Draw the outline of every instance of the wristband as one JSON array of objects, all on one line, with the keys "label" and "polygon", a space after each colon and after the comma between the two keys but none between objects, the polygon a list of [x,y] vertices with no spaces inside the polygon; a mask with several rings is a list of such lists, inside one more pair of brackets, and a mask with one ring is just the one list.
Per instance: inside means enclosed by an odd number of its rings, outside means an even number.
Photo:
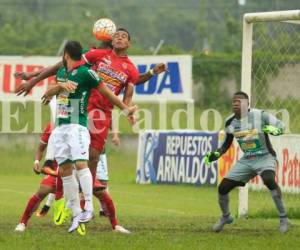
[{"label": "wristband", "polygon": [[126,108],[122,110],[121,114],[125,116],[128,116],[129,114],[129,110]]},{"label": "wristband", "polygon": [[39,160],[35,160],[34,163],[35,164],[39,164],[41,162]]}]

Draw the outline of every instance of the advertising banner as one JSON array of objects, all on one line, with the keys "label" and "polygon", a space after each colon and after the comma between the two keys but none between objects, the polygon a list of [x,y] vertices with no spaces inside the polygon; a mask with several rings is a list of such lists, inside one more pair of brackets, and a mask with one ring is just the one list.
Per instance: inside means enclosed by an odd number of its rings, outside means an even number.
[{"label": "advertising banner", "polygon": [[[167,183],[171,184],[184,183],[194,184],[198,186],[205,185],[217,185],[227,174],[237,161],[243,154],[239,146],[235,140],[231,146],[225,154],[221,156],[219,160],[212,163],[210,167],[204,164],[203,158],[206,153],[217,148],[224,138],[224,134],[220,133],[212,133],[196,131],[160,131],[148,130],[140,133],[139,138],[139,142],[136,179],[136,183]],[[276,179],[283,192],[300,192],[300,135],[284,135],[280,136],[270,136],[271,142],[277,155],[278,163],[276,169]],[[253,190],[266,189],[260,177],[257,176],[249,182],[249,188]]]},{"label": "advertising banner", "polygon": [[137,174],[136,179],[137,183],[168,183],[172,184],[181,183],[185,183],[194,184],[199,186],[204,185],[217,185],[217,162],[216,162],[207,167],[204,163],[204,155],[208,152],[217,147],[218,141],[218,133],[199,132],[191,131],[146,131],[139,134],[139,143],[137,167]]},{"label": "advertising banner", "polygon": [[[139,102],[156,102],[161,100],[164,101],[192,101],[192,57],[189,55],[171,55],[169,56],[131,56],[132,61],[137,67],[140,73],[145,73],[157,63],[167,63],[168,71],[162,73],[154,76],[147,82],[135,87],[134,101]],[[14,91],[21,82],[21,80],[15,79],[13,75],[17,71],[33,72],[44,67],[49,66],[61,61],[61,57],[52,57],[34,56],[30,57],[14,56],[0,56],[0,100],[5,101],[24,101],[24,97],[17,97],[14,93]],[[53,83],[54,77],[53,77],[40,82],[26,98],[25,100],[39,101],[49,84]]]},{"label": "advertising banner", "polygon": [[[276,153],[277,153],[278,165],[277,163],[276,176],[278,185],[280,186],[283,192],[293,192],[300,193],[300,135],[283,135],[278,137],[270,136],[271,142]],[[252,189],[259,190],[265,188],[262,181],[260,177],[256,177],[251,180],[249,187]]]}]

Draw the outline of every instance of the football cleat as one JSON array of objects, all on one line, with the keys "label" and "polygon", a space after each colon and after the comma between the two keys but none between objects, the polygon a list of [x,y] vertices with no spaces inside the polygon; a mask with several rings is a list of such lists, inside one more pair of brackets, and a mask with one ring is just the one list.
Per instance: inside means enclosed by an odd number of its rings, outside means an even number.
[{"label": "football cleat", "polygon": [[119,225],[116,225],[114,230],[112,231],[125,234],[130,234],[131,232],[123,227]]},{"label": "football cleat", "polygon": [[63,214],[63,223],[65,223],[68,219],[72,217],[72,210],[68,208],[65,208]]},{"label": "football cleat", "polygon": [[76,216],[72,218],[72,223],[68,230],[69,233],[71,233],[75,231],[80,226],[80,222],[79,220],[82,215],[82,213],[81,213]]},{"label": "football cleat", "polygon": [[83,213],[82,211],[81,218],[80,216],[79,220],[81,223],[86,223],[93,219],[94,216],[93,211],[84,211]]},{"label": "football cleat", "polygon": [[224,226],[226,225],[224,224],[230,224],[232,223],[234,219],[229,215],[227,216],[222,216],[218,222],[214,224],[213,228],[211,229],[215,232],[219,232],[222,231]]},{"label": "football cleat", "polygon": [[287,218],[286,217],[284,218],[280,218],[279,232],[280,231],[282,233],[286,233],[288,231],[289,227],[289,223]]},{"label": "football cleat", "polygon": [[23,223],[19,223],[16,227],[14,231],[17,232],[24,232],[26,228],[26,225]]},{"label": "football cleat", "polygon": [[76,230],[81,236],[85,236],[86,234],[86,228],[84,223],[79,223],[79,225],[77,229]]},{"label": "football cleat", "polygon": [[65,199],[63,198],[54,202],[53,207],[53,216],[54,224],[56,225],[60,225],[64,223],[64,217],[65,203]]}]

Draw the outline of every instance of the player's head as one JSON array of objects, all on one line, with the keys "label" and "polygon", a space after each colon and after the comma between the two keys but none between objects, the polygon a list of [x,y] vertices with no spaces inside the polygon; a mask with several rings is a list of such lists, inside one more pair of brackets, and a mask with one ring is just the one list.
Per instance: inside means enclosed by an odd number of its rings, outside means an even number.
[{"label": "player's head", "polygon": [[247,112],[249,107],[249,99],[248,95],[244,92],[240,91],[236,92],[235,92],[232,99],[232,105],[233,111],[237,116],[241,116],[241,114],[243,114]]},{"label": "player's head", "polygon": [[82,52],[82,47],[80,43],[76,41],[68,41],[65,46],[64,50],[63,59],[64,66],[66,66],[67,62],[70,61],[77,61],[81,60]]},{"label": "player's head", "polygon": [[126,49],[130,47],[130,42],[131,38],[129,33],[127,29],[123,28],[118,28],[116,32],[114,34],[112,40],[112,44],[114,49],[119,50],[128,50]]}]

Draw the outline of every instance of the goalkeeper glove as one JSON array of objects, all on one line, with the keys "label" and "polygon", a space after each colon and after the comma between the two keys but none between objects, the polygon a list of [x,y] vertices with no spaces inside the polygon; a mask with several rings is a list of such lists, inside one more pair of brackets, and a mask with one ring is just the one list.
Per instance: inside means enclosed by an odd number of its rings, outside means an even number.
[{"label": "goalkeeper glove", "polygon": [[208,152],[205,156],[204,158],[205,164],[209,165],[207,164],[209,164],[213,161],[218,160],[221,155],[219,151],[214,151],[212,152]]},{"label": "goalkeeper glove", "polygon": [[262,130],[265,133],[270,134],[276,136],[283,134],[283,129],[275,127],[276,126],[269,125],[265,125]]}]

